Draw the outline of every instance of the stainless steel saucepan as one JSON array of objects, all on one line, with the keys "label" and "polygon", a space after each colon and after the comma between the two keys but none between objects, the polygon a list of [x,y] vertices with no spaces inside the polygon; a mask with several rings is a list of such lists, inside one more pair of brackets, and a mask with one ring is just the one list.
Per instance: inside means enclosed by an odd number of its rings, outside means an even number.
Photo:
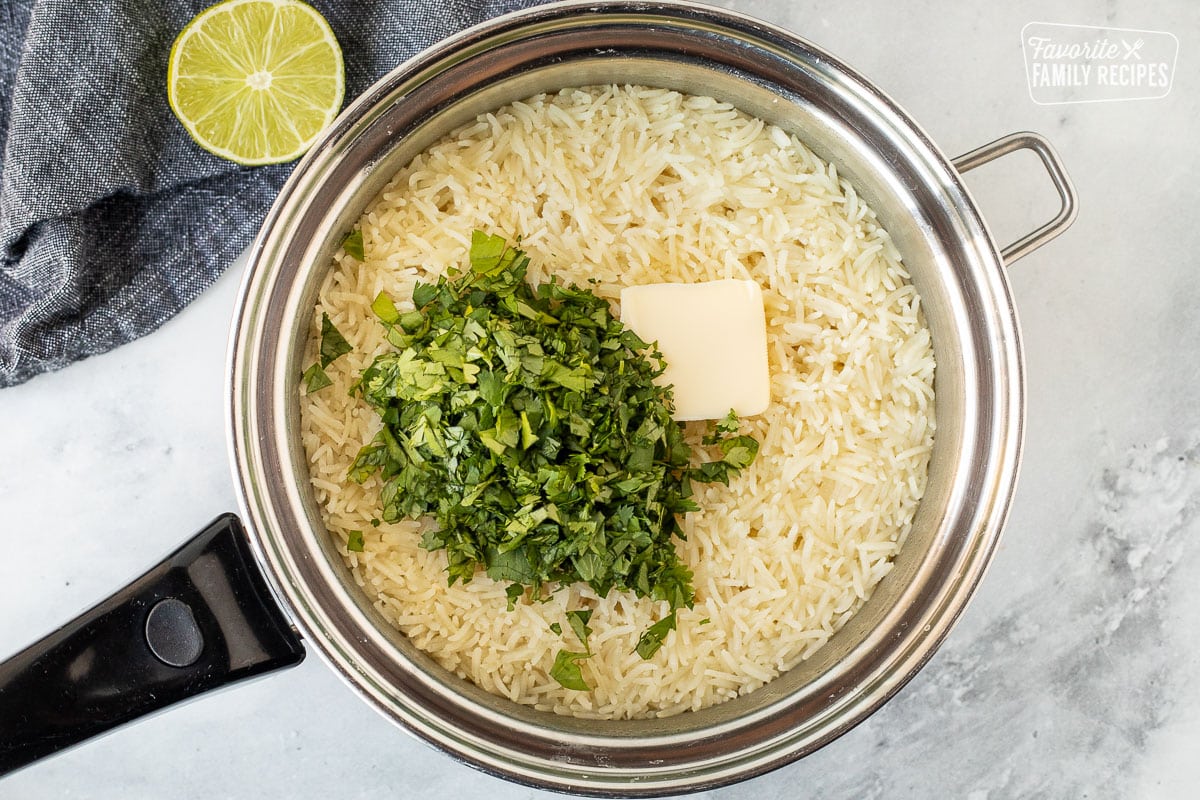
[{"label": "stainless steel saucepan", "polygon": [[[1024,395],[1020,338],[1005,268],[1065,229],[1074,218],[1074,191],[1050,145],[1034,133],[1013,134],[953,161],[945,157],[908,115],[865,78],[804,39],[745,16],[686,2],[595,2],[549,5],[497,19],[451,38],[402,65],[350,105],[284,186],[255,243],[232,334],[229,370],[229,431],[242,517],[223,516],[147,576],[0,666],[0,772],[9,771],[176,700],[299,660],[311,646],[377,710],[421,738],[480,769],[530,785],[598,795],[655,795],[702,789],[745,779],[802,757],[848,730],[884,703],[928,660],[959,615],[990,560],[1011,500],[1022,443]],[[479,113],[540,92],[603,83],[636,83],[716,97],[795,134],[855,185],[893,237],[923,301],[936,355],[937,433],[926,494],[895,566],[858,614],[812,657],[758,691],[714,707],[663,719],[599,722],[539,712],[481,691],[435,664],[378,616],[343,566],[312,497],[299,432],[298,384],[307,329],[319,285],[344,234],[394,172],[424,148]],[[996,246],[960,174],[1019,148],[1038,154],[1063,201],[1056,219],[1003,250]]]}]

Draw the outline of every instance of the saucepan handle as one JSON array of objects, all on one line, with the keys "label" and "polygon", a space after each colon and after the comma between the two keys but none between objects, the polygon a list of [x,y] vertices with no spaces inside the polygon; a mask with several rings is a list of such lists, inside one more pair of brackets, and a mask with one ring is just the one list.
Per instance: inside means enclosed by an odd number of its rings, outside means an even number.
[{"label": "saucepan handle", "polygon": [[274,600],[237,518],[229,513],[218,518],[169,557],[110,598],[93,607],[68,624],[0,664],[0,776],[132,720],[211,689],[300,662],[305,654],[299,635]]},{"label": "saucepan handle", "polygon": [[1072,183],[1060,158],[1050,143],[1040,135],[1032,132],[1017,132],[1001,138],[954,159],[952,163],[959,172],[963,173],[1010,153],[1023,149],[1031,150],[1040,158],[1058,193],[1061,201],[1060,211],[1051,221],[1001,250],[1001,255],[1005,265],[1009,266],[1056,237],[1072,224],[1077,214],[1077,197]]}]

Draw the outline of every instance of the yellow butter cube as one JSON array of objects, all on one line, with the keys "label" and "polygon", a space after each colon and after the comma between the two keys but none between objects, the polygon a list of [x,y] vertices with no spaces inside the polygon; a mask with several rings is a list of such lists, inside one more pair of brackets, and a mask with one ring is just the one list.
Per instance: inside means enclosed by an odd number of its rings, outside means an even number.
[{"label": "yellow butter cube", "polygon": [[674,386],[675,419],[682,421],[723,418],[732,408],[740,417],[763,413],[770,403],[770,385],[763,300],[760,286],[754,281],[722,280],[689,284],[679,283],[650,284],[623,288],[620,301],[622,322],[646,342],[657,342],[667,366],[657,383]]}]

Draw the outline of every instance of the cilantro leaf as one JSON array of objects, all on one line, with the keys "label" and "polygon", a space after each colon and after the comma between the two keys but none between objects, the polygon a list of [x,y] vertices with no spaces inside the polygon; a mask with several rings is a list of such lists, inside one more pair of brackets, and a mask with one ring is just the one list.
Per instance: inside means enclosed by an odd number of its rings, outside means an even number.
[{"label": "cilantro leaf", "polygon": [[503,237],[496,235],[489,235],[478,229],[472,232],[472,239],[469,256],[472,270],[478,273],[487,274],[495,270],[501,266],[501,261],[507,249],[507,243]]},{"label": "cilantro leaf", "polygon": [[302,375],[302,381],[304,382],[306,394],[311,394],[333,384],[332,381],[325,372],[319,363],[314,362],[311,366],[306,369]]},{"label": "cilantro leaf", "polygon": [[364,533],[360,530],[349,530],[348,535],[347,550],[353,552],[364,552]]},{"label": "cilantro leaf", "polygon": [[525,587],[521,583],[515,582],[509,585],[506,589],[507,605],[507,610],[512,611],[515,607],[517,601],[524,595]]},{"label": "cilantro leaf", "polygon": [[592,630],[587,624],[590,619],[592,612],[589,608],[582,610],[575,610],[567,612],[567,620],[570,627],[586,650],[590,653],[590,648],[588,644],[588,638]]},{"label": "cilantro leaf", "polygon": [[438,293],[438,285],[423,284],[419,282],[415,284],[412,298],[415,306],[420,310],[431,303]]},{"label": "cilantro leaf", "polygon": [[640,637],[636,649],[637,654],[644,660],[649,660],[661,647],[668,633],[676,629],[676,614],[673,610],[671,613],[649,627]]},{"label": "cilantro leaf", "polygon": [[512,581],[514,585],[528,585],[534,582],[535,574],[524,549],[515,549],[507,551],[489,548],[487,555],[487,575],[493,579],[500,581]]},{"label": "cilantro leaf", "polygon": [[323,313],[322,318],[320,345],[320,364],[322,368],[326,367],[336,359],[352,350],[351,346],[341,333],[333,324],[327,313]]},{"label": "cilantro leaf", "polygon": [[372,304],[372,310],[379,318],[383,322],[387,324],[395,324],[400,318],[400,314],[393,301],[386,293],[380,292]]},{"label": "cilantro leaf", "polygon": [[723,460],[733,468],[738,470],[743,469],[751,464],[758,453],[759,443],[751,436],[738,436],[722,440],[720,444],[720,448],[724,456]]},{"label": "cilantro leaf", "polygon": [[352,257],[361,262],[365,258],[363,234],[361,229],[356,229],[347,235],[343,241],[342,247],[345,252]]},{"label": "cilantro leaf", "polygon": [[561,650],[557,654],[549,675],[565,688],[587,692],[590,688],[583,678],[579,662],[585,660],[590,657],[588,653],[576,652]]}]

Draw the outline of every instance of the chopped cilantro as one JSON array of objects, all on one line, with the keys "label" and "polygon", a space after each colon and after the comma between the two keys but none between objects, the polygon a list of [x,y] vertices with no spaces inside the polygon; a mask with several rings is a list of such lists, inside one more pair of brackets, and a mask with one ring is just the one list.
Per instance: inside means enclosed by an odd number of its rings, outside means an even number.
[{"label": "chopped cilantro", "polygon": [[311,394],[328,386],[332,385],[332,381],[324,371],[319,363],[314,363],[302,374],[302,381],[304,382],[306,394]]},{"label": "chopped cilantro", "polygon": [[391,298],[385,292],[380,292],[376,298],[372,305],[372,310],[379,318],[383,322],[387,324],[393,324],[400,320],[400,314]]},{"label": "chopped cilantro", "polygon": [[525,588],[520,582],[515,582],[506,587],[507,606],[507,610],[511,611],[515,608],[516,602],[525,594]]},{"label": "chopped cilantro", "polygon": [[574,610],[567,613],[568,624],[586,650],[590,653],[590,648],[588,642],[588,638],[592,630],[587,624],[592,614],[591,610]]},{"label": "chopped cilantro", "polygon": [[306,394],[311,394],[333,384],[332,381],[323,369],[339,357],[352,349],[347,341],[333,324],[328,315],[323,313],[319,351],[319,362],[311,364],[303,373],[301,378],[304,383]]},{"label": "chopped cilantro", "polygon": [[[529,257],[499,237],[473,233],[469,267],[431,284],[417,283],[412,294],[416,311],[400,313],[385,294],[372,304],[395,350],[377,356],[354,387],[379,413],[385,424],[373,441],[363,447],[348,474],[358,483],[377,473],[383,484],[381,517],[388,522],[431,515],[437,524],[423,535],[421,547],[447,551],[449,584],[469,581],[480,567],[495,580],[507,581],[510,610],[529,586],[536,600],[550,583],[586,582],[602,597],[614,588],[666,601],[673,610],[693,603],[692,574],[677,556],[674,539],[683,537],[677,516],[698,508],[691,498],[691,482],[724,481],[751,462],[758,447],[752,436],[736,436],[737,417],[724,419],[704,443],[720,450],[722,459],[694,467],[682,424],[673,420],[671,390],[653,383],[663,369],[661,356],[613,317],[608,302],[588,290],[552,282],[533,287],[526,281]],[[583,685],[578,662],[589,655],[565,651],[555,661],[558,682]],[[656,652],[666,632],[659,622],[644,634],[637,651]],[[570,612],[568,622],[586,649],[588,611]]]},{"label": "chopped cilantro", "polygon": [[673,611],[666,616],[652,625],[641,635],[636,650],[637,654],[643,659],[648,660],[660,649],[668,633],[676,629],[676,613]]},{"label": "chopped cilantro", "polygon": [[360,530],[349,530],[348,535],[347,550],[353,552],[364,552],[364,533]]},{"label": "chopped cilantro", "polygon": [[365,256],[363,236],[361,229],[357,229],[348,234],[344,240],[342,245],[343,249],[346,253],[360,262],[364,260]]},{"label": "chopped cilantro", "polygon": [[327,313],[323,313],[322,320],[320,343],[320,364],[323,369],[342,355],[351,351],[351,346],[337,328],[333,324]]},{"label": "chopped cilantro", "polygon": [[550,672],[551,677],[565,688],[574,690],[585,691],[591,689],[583,679],[579,662],[591,656],[587,653],[562,650],[558,652]]},{"label": "chopped cilantro", "polygon": [[[715,430],[716,434],[733,434],[737,432],[739,428],[739,421],[735,411],[731,409],[724,418],[716,423]],[[715,441],[715,435],[707,438],[712,441]]]},{"label": "chopped cilantro", "polygon": [[[519,251],[508,248],[506,240],[502,237],[497,235],[489,235],[478,229],[472,232],[472,240],[469,254],[469,258],[472,270],[477,273],[486,275],[498,272],[511,264],[513,259],[520,255]],[[504,256],[514,254],[508,261],[504,261]]]},{"label": "chopped cilantro", "polygon": [[[579,690],[586,690],[590,688],[583,679],[579,663],[591,657],[592,653],[587,640],[592,630],[587,624],[593,612],[589,609],[567,611],[566,617],[570,628],[584,648],[583,652],[562,650],[556,654],[556,658],[550,675],[565,688]],[[560,636],[562,635],[562,625],[556,621],[549,626],[551,631]]]},{"label": "chopped cilantro", "polygon": [[725,417],[717,423],[714,432],[704,437],[703,441],[705,445],[718,445],[723,457],[719,460],[702,464],[692,471],[691,479],[703,482],[717,482],[728,484],[730,475],[748,466],[752,463],[758,452],[759,444],[753,437],[747,435],[735,436],[739,426],[738,419],[732,408]]}]

